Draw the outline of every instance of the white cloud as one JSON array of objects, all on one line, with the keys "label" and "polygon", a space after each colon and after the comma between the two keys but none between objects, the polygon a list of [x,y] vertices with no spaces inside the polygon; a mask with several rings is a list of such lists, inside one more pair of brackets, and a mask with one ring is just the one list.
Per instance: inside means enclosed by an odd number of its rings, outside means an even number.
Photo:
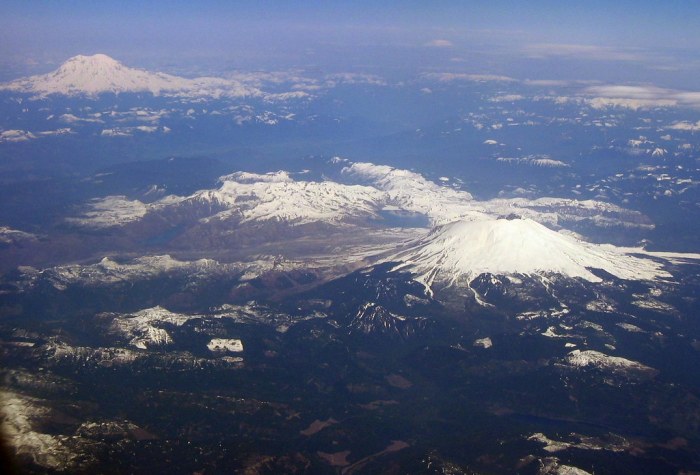
[{"label": "white cloud", "polygon": [[562,87],[570,85],[569,81],[563,80],[528,80],[530,79],[524,81],[524,84],[531,86],[550,87]]},{"label": "white cloud", "polygon": [[622,107],[633,109],[661,107],[671,107],[675,106],[700,108],[700,92],[682,91],[651,86],[605,85],[593,86],[584,89],[583,94],[593,98],[586,100],[593,108]]},{"label": "white cloud", "polygon": [[566,80],[544,79],[527,79],[523,81],[523,84],[530,86],[539,87],[566,87],[578,85],[589,85],[600,84],[600,81],[592,80]]},{"label": "white cloud", "polygon": [[489,74],[452,73],[446,73],[429,73],[424,75],[425,78],[442,82],[466,81],[471,82],[516,82],[517,80],[511,77],[501,75]]},{"label": "white cloud", "polygon": [[32,132],[24,130],[0,130],[0,143],[7,142],[24,142],[42,137],[73,134],[74,132],[69,128],[60,128],[60,129],[37,132]]},{"label": "white cloud", "polygon": [[424,44],[424,46],[430,47],[447,48],[454,46],[452,45],[454,44],[450,41],[445,39],[434,39]]},{"label": "white cloud", "polygon": [[[598,85],[589,86],[570,96],[564,95],[536,96],[534,100],[550,100],[558,104],[575,103],[587,105],[595,109],[599,109],[619,107],[635,110],[664,107],[679,107],[700,108],[700,92],[690,91],[683,91],[659,87],[651,85],[636,86],[628,85]],[[526,81],[526,84],[531,84],[535,81]]]},{"label": "white cloud", "polygon": [[161,132],[164,133],[169,133],[171,129],[167,127],[149,126],[137,126],[133,127],[117,127],[105,129],[102,130],[100,135],[108,137],[125,137],[132,136],[134,132],[151,133]]},{"label": "white cloud", "polygon": [[650,100],[654,100],[659,98],[669,96],[670,90],[652,86],[638,86],[616,85],[603,85],[601,86],[594,86],[590,87],[585,90],[587,94],[604,97],[622,97],[631,99]]},{"label": "white cloud", "polygon": [[383,86],[387,85],[386,81],[382,78],[373,74],[355,73],[335,73],[326,76],[324,85],[328,87],[334,87],[339,84],[363,84],[379,86]]},{"label": "white cloud", "polygon": [[581,59],[611,61],[640,61],[646,58],[637,51],[633,51],[594,45],[551,43],[528,44],[524,48],[525,54],[532,58],[567,57]]},{"label": "white cloud", "polygon": [[31,140],[37,137],[29,131],[21,130],[7,130],[5,131],[0,131],[0,142],[23,142]]},{"label": "white cloud", "polygon": [[700,107],[700,92],[687,92],[679,91],[674,93],[675,98],[679,101],[680,104],[686,104]]},{"label": "white cloud", "polygon": [[693,123],[686,121],[680,121],[674,123],[666,128],[668,129],[685,131],[689,131],[693,132],[700,131],[700,121]]},{"label": "white cloud", "polygon": [[562,161],[553,159],[546,155],[537,156],[531,155],[532,156],[513,158],[515,157],[500,157],[496,158],[497,161],[505,163],[530,165],[533,166],[549,168],[553,168],[568,167],[569,165]]},{"label": "white cloud", "polygon": [[517,94],[507,94],[503,95],[500,95],[493,97],[488,100],[491,102],[512,102],[519,101],[524,99],[524,96]]},{"label": "white cloud", "polygon": [[22,231],[8,227],[4,226],[0,226],[0,243],[5,244],[15,244],[22,241],[37,241],[37,236],[33,234]]},{"label": "white cloud", "polygon": [[596,98],[587,99],[586,103],[595,109],[602,109],[610,107],[617,107],[635,110],[662,107],[672,107],[678,105],[675,101],[668,99],[642,99],[620,98],[594,97]]},{"label": "white cloud", "polygon": [[71,128],[58,128],[60,129],[38,132],[37,135],[40,136],[46,136],[67,135],[74,134],[74,133]]},{"label": "white cloud", "polygon": [[66,123],[103,123],[104,121],[100,119],[90,118],[84,118],[78,117],[73,114],[66,113],[59,116],[59,121]]}]

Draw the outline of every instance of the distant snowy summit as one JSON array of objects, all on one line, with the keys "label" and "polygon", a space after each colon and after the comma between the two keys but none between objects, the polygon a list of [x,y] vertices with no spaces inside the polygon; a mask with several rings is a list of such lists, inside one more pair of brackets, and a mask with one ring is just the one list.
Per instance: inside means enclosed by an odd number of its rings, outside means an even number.
[{"label": "distant snowy summit", "polygon": [[653,260],[635,257],[630,254],[641,252],[641,249],[628,249],[607,245],[592,244],[552,230],[532,219],[509,218],[505,219],[486,218],[472,221],[458,221],[435,228],[426,236],[385,260],[401,262],[396,270],[407,270],[416,275],[418,280],[429,286],[437,283],[448,286],[460,283],[468,283],[482,273],[490,273],[496,275],[540,275],[555,274],[597,282],[602,280],[589,269],[601,269],[619,278],[629,280],[651,280],[670,277],[661,264]]},{"label": "distant snowy summit", "polygon": [[0,84],[0,91],[10,91],[33,94],[43,97],[55,94],[70,96],[81,96],[94,97],[107,93],[150,93],[157,96],[161,95],[191,97],[226,97],[267,96],[261,90],[246,85],[234,80],[210,77],[203,77],[190,79],[158,72],[150,72],[145,70],[127,67],[118,61],[104,54],[97,54],[90,56],[79,55],[69,59],[53,72],[19,79],[8,83]]}]

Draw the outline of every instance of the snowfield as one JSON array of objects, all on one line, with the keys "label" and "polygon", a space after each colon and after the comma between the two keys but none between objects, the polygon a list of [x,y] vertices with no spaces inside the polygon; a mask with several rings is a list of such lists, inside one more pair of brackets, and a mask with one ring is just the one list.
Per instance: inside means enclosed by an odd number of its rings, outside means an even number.
[{"label": "snowfield", "polygon": [[242,222],[253,222],[276,221],[300,224],[315,222],[339,223],[352,218],[377,218],[377,213],[384,197],[382,192],[372,187],[355,185],[351,186],[329,181],[317,182],[292,180],[287,172],[279,172],[274,174],[260,175],[247,173],[230,175],[222,178],[222,186],[217,190],[207,190],[199,192],[188,200],[224,206],[226,210],[214,216],[213,219],[226,219],[233,216],[240,217]]},{"label": "snowfield", "polygon": [[213,352],[233,352],[235,353],[243,351],[243,344],[241,340],[237,339],[227,339],[215,338],[210,341],[207,345],[208,349]]},{"label": "snowfield", "polygon": [[574,367],[584,368],[589,367],[597,368],[611,373],[628,377],[654,377],[658,372],[657,370],[638,362],[621,357],[610,356],[600,352],[592,350],[572,350],[565,359],[566,363]]},{"label": "snowfield", "polygon": [[96,199],[89,203],[89,208],[82,216],[74,218],[69,218],[68,222],[75,225],[88,228],[105,228],[122,225],[131,222],[136,221],[143,217],[147,213],[148,209],[147,205],[137,200],[130,200],[123,196],[108,196],[100,199]]}]

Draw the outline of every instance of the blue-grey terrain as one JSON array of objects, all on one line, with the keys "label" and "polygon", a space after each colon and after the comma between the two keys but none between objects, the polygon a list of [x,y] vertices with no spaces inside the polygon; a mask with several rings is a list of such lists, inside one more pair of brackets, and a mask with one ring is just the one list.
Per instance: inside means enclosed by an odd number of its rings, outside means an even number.
[{"label": "blue-grey terrain", "polygon": [[2,413],[6,443],[22,473],[374,473],[671,474],[700,472],[700,98],[694,93],[653,87],[573,81],[541,81],[486,74],[422,73],[398,80],[371,74],[295,70],[246,72],[188,78],[130,67],[104,54],[72,57],[53,71],[0,84],[0,330]]}]

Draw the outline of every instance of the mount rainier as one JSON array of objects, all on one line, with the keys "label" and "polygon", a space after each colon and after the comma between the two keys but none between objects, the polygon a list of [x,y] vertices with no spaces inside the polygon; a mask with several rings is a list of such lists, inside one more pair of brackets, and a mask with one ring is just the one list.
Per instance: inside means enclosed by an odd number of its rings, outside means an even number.
[{"label": "mount rainier", "polygon": [[[159,72],[150,72],[145,70],[127,67],[118,61],[104,54],[96,54],[91,56],[79,55],[68,59],[57,69],[52,72],[20,79],[8,83],[0,84],[0,91],[34,94],[39,97],[55,95],[96,97],[106,93],[118,94],[123,93],[149,93],[156,96],[161,95],[189,97],[209,97],[213,98],[226,97],[234,98],[243,97],[263,97],[268,96],[257,88],[246,85],[236,80],[210,77],[202,77],[190,79]],[[298,92],[285,95],[285,97],[303,97],[305,93]]]}]

